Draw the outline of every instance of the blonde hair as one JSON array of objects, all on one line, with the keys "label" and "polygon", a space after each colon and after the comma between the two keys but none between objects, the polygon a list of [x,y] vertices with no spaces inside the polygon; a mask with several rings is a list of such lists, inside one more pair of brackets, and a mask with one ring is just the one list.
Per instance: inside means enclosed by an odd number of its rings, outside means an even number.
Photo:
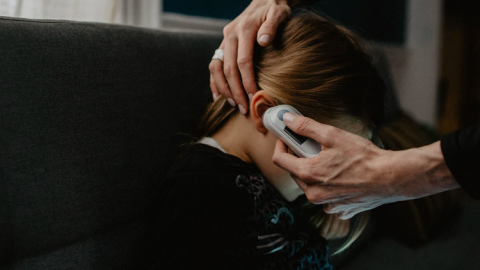
[{"label": "blonde hair", "polygon": [[[266,91],[277,105],[288,104],[293,106],[306,116],[321,122],[362,133],[372,133],[373,127],[383,119],[383,97],[384,83],[378,75],[362,40],[350,31],[309,10],[298,10],[285,22],[280,26],[277,36],[269,47],[263,49],[256,47],[254,59],[256,77],[259,89]],[[224,97],[221,97],[209,105],[199,127],[202,136],[210,136],[214,134],[234,115],[238,113],[238,109],[230,106]],[[356,228],[347,241],[335,254],[345,250],[360,234],[368,222],[368,214],[364,214],[358,220]],[[318,213],[310,219],[317,228],[325,221],[325,213],[319,208]],[[311,203],[307,207],[314,207]]]}]

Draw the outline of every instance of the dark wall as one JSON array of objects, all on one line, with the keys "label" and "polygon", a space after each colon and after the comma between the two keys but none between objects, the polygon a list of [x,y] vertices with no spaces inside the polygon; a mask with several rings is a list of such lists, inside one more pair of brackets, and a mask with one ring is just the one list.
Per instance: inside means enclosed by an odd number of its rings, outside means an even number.
[{"label": "dark wall", "polygon": [[[406,12],[407,0],[320,0],[315,7],[340,23],[356,31],[366,38],[377,41],[389,43],[403,44],[405,40],[406,20]],[[190,15],[226,19],[234,19],[250,4],[251,0],[238,0],[234,1],[216,0],[163,0],[164,12],[172,12]]]},{"label": "dark wall", "polygon": [[354,30],[367,39],[390,43],[402,44],[405,42],[406,20],[407,0],[325,0],[319,2],[315,7],[340,23]]},{"label": "dark wall", "polygon": [[197,16],[202,16],[216,18],[227,19],[231,20],[238,16],[251,2],[251,0],[232,0],[228,1],[224,0],[163,0],[164,12],[172,12],[185,14]]}]

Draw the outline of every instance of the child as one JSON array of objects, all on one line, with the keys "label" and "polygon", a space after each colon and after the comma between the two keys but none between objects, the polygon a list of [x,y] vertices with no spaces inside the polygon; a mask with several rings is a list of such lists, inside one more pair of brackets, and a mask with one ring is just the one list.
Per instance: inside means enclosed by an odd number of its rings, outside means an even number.
[{"label": "child", "polygon": [[204,137],[188,148],[164,181],[169,192],[159,213],[158,241],[162,248],[159,269],[333,269],[328,261],[328,249],[326,240],[320,235],[319,223],[327,217],[319,208],[305,206],[303,192],[296,184],[290,174],[272,163],[272,156],[277,138],[263,126],[262,115],[268,108],[281,104],[290,104],[306,116],[371,139],[373,124],[381,120],[383,111],[383,85],[359,39],[347,30],[310,11],[295,12],[284,24],[272,45],[265,49],[256,50],[255,60],[257,81],[260,90],[251,99],[248,115],[242,115],[222,97],[210,105],[200,125]]}]

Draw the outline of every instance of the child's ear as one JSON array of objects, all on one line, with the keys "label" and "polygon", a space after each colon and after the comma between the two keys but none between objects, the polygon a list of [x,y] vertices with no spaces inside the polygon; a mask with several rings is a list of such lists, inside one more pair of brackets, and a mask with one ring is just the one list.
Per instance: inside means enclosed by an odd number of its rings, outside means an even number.
[{"label": "child's ear", "polygon": [[263,114],[271,107],[276,106],[269,94],[263,90],[259,90],[252,98],[250,104],[250,114],[257,130],[261,133],[265,133],[268,131],[263,124]]}]

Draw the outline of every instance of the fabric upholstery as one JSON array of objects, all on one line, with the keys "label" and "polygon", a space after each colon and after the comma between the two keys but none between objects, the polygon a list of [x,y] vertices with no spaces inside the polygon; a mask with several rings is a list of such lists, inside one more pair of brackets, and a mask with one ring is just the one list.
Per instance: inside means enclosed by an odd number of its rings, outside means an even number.
[{"label": "fabric upholstery", "polygon": [[205,102],[210,98],[208,69],[209,59],[221,41],[221,37],[210,34],[172,33],[124,26],[63,21],[45,21],[4,18],[0,19],[0,170],[0,266],[8,265],[7,269],[126,269],[138,264],[137,260],[142,253],[145,228],[151,218],[158,193],[158,181],[170,166],[178,145],[188,139],[182,133],[192,133]]}]

